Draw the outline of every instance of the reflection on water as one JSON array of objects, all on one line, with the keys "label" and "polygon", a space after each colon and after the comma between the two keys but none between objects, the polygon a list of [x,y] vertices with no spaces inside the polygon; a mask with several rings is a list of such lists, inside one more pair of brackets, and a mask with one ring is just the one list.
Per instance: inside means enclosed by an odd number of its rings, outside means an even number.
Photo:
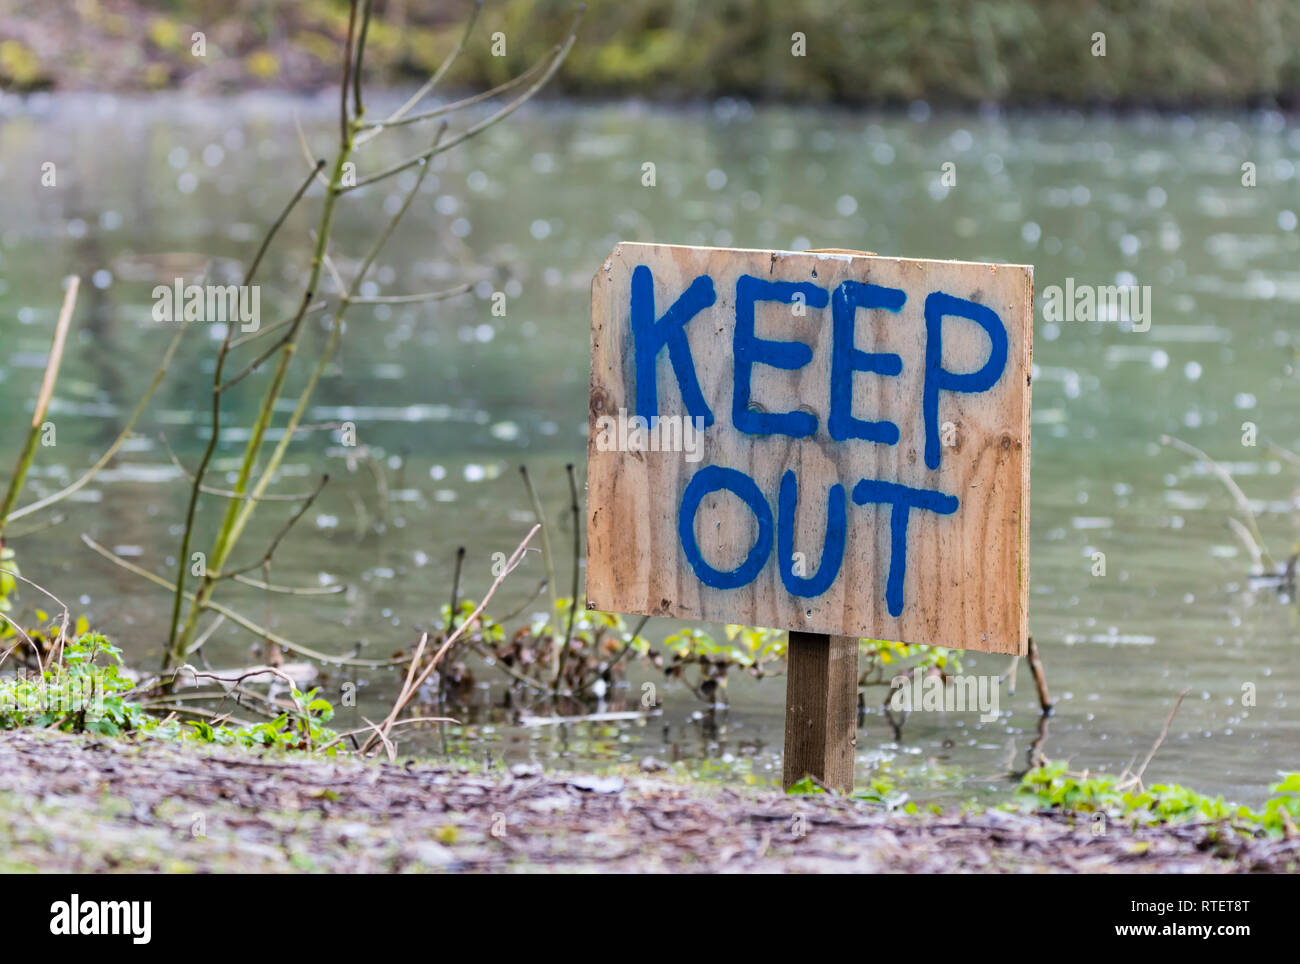
[{"label": "reflection on water", "polygon": [[[388,655],[431,620],[447,594],[455,545],[469,546],[464,591],[474,597],[490,584],[492,553],[511,550],[532,518],[514,466],[527,460],[556,519],[567,501],[563,463],[582,460],[586,414],[588,288],[593,270],[618,239],[775,248],[846,247],[913,256],[1034,263],[1039,292],[1051,285],[1150,285],[1151,330],[1137,333],[1124,321],[1036,321],[1031,618],[1059,704],[1046,751],[1081,768],[1118,770],[1147,751],[1179,690],[1191,692],[1148,775],[1255,802],[1280,770],[1300,768],[1300,652],[1292,609],[1267,588],[1251,590],[1248,556],[1226,523],[1233,505],[1212,473],[1158,443],[1162,433],[1182,437],[1224,461],[1244,485],[1276,557],[1289,552],[1298,467],[1265,443],[1300,447],[1294,364],[1300,336],[1299,128],[1274,113],[1205,118],[872,114],[718,105],[684,112],[621,106],[538,105],[437,161],[410,216],[381,258],[370,295],[420,292],[470,280],[473,294],[432,306],[380,304],[353,312],[340,359],[317,393],[308,432],[283,470],[285,492],[305,488],[325,464],[336,479],[278,557],[275,582],[350,587],[340,595],[274,601],[273,629],[318,649]],[[230,276],[306,169],[291,117],[298,113],[314,152],[329,153],[335,119],[332,100],[250,97],[236,101],[80,97],[9,100],[0,138],[5,207],[0,247],[0,397],[10,413],[31,409],[64,274],[76,271],[88,282],[53,409],[58,445],[39,452],[29,495],[65,485],[114,438],[172,334],[149,317],[153,285]],[[192,465],[206,437],[207,382],[217,329],[192,331],[137,440],[68,508],[62,525],[13,542],[28,573],[86,611],[142,665],[156,662],[168,599],[82,547],[81,531],[159,573],[173,569],[186,488],[167,448]],[[780,776],[782,682],[731,681],[731,712],[714,719],[685,688],[639,667],[609,706],[636,708],[641,681],[654,680],[666,693],[663,714],[633,723],[519,725],[487,667],[464,726],[419,736],[417,749],[513,763],[534,758],[582,767],[651,756],[694,772],[767,782]],[[1038,731],[1025,671],[1008,718],[980,725],[975,714],[914,714],[896,744],[873,695],[859,743],[860,778],[873,768],[905,773],[920,797],[958,798],[1002,788]],[[310,208],[291,219],[260,292],[264,319],[280,319],[294,307],[309,256]],[[353,192],[342,207],[333,255],[346,274],[410,181]],[[231,477],[259,393],[255,378],[235,391],[212,478]],[[340,710],[345,727],[386,708],[398,679],[385,672],[362,680],[358,707]],[[417,149],[421,135],[408,127],[365,148],[361,176]],[[247,660],[251,640],[222,628],[206,648],[216,666]],[[501,611],[525,600],[542,566],[535,556],[503,595]],[[226,599],[262,619],[268,602],[254,590],[237,586]],[[253,555],[280,524],[269,509],[244,550]],[[1006,659],[972,655],[966,672],[1002,673]],[[3,451],[15,453],[25,416],[5,422]],[[354,424],[358,446],[340,446],[337,424]],[[56,163],[57,187],[39,186],[43,162]],[[491,312],[494,291],[506,293],[506,315]],[[655,164],[656,186],[641,186],[644,163]],[[1254,165],[1256,187],[1243,187],[1243,164]],[[1243,706],[1243,684],[1255,686],[1255,706]],[[1244,446],[1249,422],[1260,444]]]}]

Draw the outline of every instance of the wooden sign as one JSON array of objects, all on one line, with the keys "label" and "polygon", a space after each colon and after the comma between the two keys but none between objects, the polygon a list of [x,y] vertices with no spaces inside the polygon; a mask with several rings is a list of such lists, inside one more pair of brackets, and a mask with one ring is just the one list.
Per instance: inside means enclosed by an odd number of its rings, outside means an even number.
[{"label": "wooden sign", "polygon": [[1029,513],[1029,429],[1033,287],[1031,266],[915,260],[842,252],[778,252],[621,243],[596,272],[592,292],[587,595],[590,608],[1015,654],[1026,653]]}]

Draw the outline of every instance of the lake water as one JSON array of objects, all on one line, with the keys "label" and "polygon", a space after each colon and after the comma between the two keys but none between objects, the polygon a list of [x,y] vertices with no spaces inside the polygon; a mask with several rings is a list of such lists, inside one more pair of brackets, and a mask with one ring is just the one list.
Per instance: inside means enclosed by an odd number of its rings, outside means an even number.
[{"label": "lake water", "polygon": [[[1147,753],[1179,691],[1191,691],[1147,776],[1258,803],[1281,771],[1300,769],[1300,643],[1293,604],[1248,580],[1251,560],[1228,526],[1233,501],[1207,468],[1158,443],[1163,433],[1183,437],[1228,465],[1249,497],[1274,557],[1290,555],[1300,469],[1266,443],[1300,449],[1295,362],[1300,339],[1300,127],[1277,114],[1134,117],[810,111],[722,102],[683,111],[632,105],[536,104],[437,161],[410,216],[380,259],[376,277],[388,294],[476,283],[476,295],[432,306],[384,305],[354,308],[339,363],[319,388],[308,421],[355,423],[359,448],[343,448],[329,432],[308,433],[291,451],[281,490],[305,489],[322,469],[335,479],[277,556],[274,582],[348,584],[340,596],[276,599],[270,619],[277,632],[319,649],[383,655],[404,647],[447,599],[455,546],[469,546],[464,591],[475,598],[490,584],[492,553],[512,550],[532,519],[516,467],[527,461],[555,519],[568,503],[563,464],[584,461],[589,287],[592,274],[618,239],[765,248],[846,247],[907,256],[1033,263],[1039,293],[1052,284],[1150,285],[1151,329],[1140,333],[1122,321],[1035,323],[1030,620],[1059,703],[1044,750],[1080,769],[1117,771]],[[58,444],[40,450],[23,503],[70,480],[110,442],[147,383],[172,334],[150,318],[152,286],[248,258],[267,223],[307,170],[292,118],[298,116],[315,153],[332,156],[338,114],[334,98],[40,97],[0,102],[0,392],[5,460],[16,454],[39,382],[64,274],[83,275],[78,317],[52,410]],[[204,444],[214,332],[192,331],[133,442],[51,529],[22,537],[36,516],[13,524],[23,571],[87,614],[143,667],[156,665],[170,598],[84,548],[81,532],[170,579],[188,490],[159,435],[191,466]],[[501,676],[480,666],[474,723],[407,737],[410,751],[591,768],[652,755],[704,776],[768,783],[779,779],[784,681],[732,679],[730,712],[712,719],[688,690],[640,667],[630,677],[663,686],[663,714],[644,722],[522,727],[500,711]],[[918,799],[953,800],[1004,792],[1038,730],[1038,713],[1026,666],[1007,716],[982,725],[975,714],[914,714],[898,743],[875,708],[859,735],[859,781],[886,771]],[[262,277],[262,317],[273,321],[292,311],[308,261],[320,190],[290,221]],[[362,256],[407,179],[349,194],[339,213],[333,255],[344,266]],[[213,484],[234,470],[264,380],[249,379],[231,399]],[[398,680],[387,671],[363,678],[359,707],[340,709],[343,728],[386,711]],[[357,163],[361,177],[419,149],[423,135],[409,127],[369,145]],[[246,664],[252,639],[223,627],[206,647],[213,665]],[[542,573],[535,553],[494,609],[513,609]],[[259,621],[267,616],[264,595],[238,586],[223,598]],[[242,550],[253,558],[279,526],[279,513],[263,513]],[[1007,658],[971,655],[966,672],[1002,673]],[[492,315],[490,293],[507,293],[506,316]],[[44,163],[55,164],[56,187],[40,185]],[[316,328],[304,338],[309,359],[323,341]],[[557,548],[571,541],[570,518],[554,534]],[[1242,164],[1254,164],[1256,187],[1243,186]],[[642,186],[645,163],[654,163],[655,187]]]}]

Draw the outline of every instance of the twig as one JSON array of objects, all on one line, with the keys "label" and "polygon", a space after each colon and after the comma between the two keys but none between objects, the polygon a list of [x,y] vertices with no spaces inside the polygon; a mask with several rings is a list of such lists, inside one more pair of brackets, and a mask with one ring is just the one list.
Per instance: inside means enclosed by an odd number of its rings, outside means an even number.
[{"label": "twig", "polygon": [[[526,489],[529,496],[537,523],[542,526],[541,537],[543,559],[546,575],[545,583],[551,599],[551,609],[549,618],[553,618],[558,609],[558,597],[556,592],[555,567],[543,507],[526,465],[520,465],[520,472]],[[553,665],[553,672],[558,668]]]},{"label": "twig", "polygon": [[74,494],[90,482],[95,476],[111,459],[131,435],[134,427],[167,372],[176,349],[185,331],[183,326],[177,332],[168,348],[149,388],[137,404],[123,429],[100,458],[78,479],[61,490],[11,512],[8,517],[9,521],[19,519],[58,502]]},{"label": "twig", "polygon": [[1300,466],[1300,455],[1288,449],[1273,442],[1267,442],[1266,447],[1274,452],[1285,461],[1296,466]]},{"label": "twig", "polygon": [[[255,372],[263,364],[287,344],[293,333],[294,329],[292,328],[278,339],[237,373],[219,385],[214,390],[217,395],[225,393],[249,375]],[[296,323],[297,318],[291,320]]]},{"label": "twig", "polygon": [[1161,443],[1175,448],[1184,453],[1205,462],[1224,485],[1232,496],[1239,510],[1244,516],[1251,533],[1269,572],[1276,572],[1279,568],[1267,551],[1254,514],[1250,507],[1248,499],[1229,472],[1203,451],[1173,436],[1161,435]]},{"label": "twig", "polygon": [[210,720],[221,725],[232,723],[242,727],[252,726],[253,722],[233,717],[228,713],[213,711],[198,707],[179,705],[166,701],[158,701],[140,704],[144,709],[164,709],[173,714],[182,713],[191,715]]},{"label": "twig", "polygon": [[[386,749],[390,762],[396,762],[396,747],[383,727],[362,715],[362,720],[367,723],[369,729],[374,730],[375,734],[362,748],[361,753],[364,755],[368,754],[372,741],[378,739]],[[388,730],[396,724],[388,723]]]},{"label": "twig", "polygon": [[59,525],[66,521],[68,517],[62,514],[55,514],[48,519],[27,527],[23,527],[16,531],[6,530],[5,540],[8,541],[25,537]]},{"label": "twig", "polygon": [[500,670],[520,683],[542,694],[548,694],[550,691],[546,685],[513,668],[483,646],[471,639],[466,641],[470,648],[488,665]]},{"label": "twig", "polygon": [[[273,240],[310,185],[312,180],[308,177],[300,186],[272,223],[261,241],[252,261],[244,274],[243,285],[250,285],[261,263]],[[314,160],[313,176],[325,166],[326,162],[324,158]]]},{"label": "twig", "polygon": [[1053,704],[1048,691],[1045,672],[1035,640],[1031,634],[1028,640],[1028,658],[1040,701],[1041,710],[1043,715],[1049,715],[1053,709]]},{"label": "twig", "polygon": [[[211,578],[215,580],[235,577],[264,566],[268,564],[282,540],[308,510],[329,480],[329,474],[324,474],[316,488],[275,535],[262,557],[258,560],[244,567],[212,574]],[[263,583],[261,588],[267,588],[269,584]]]},{"label": "twig", "polygon": [[294,111],[293,118],[300,146],[308,166],[312,171],[311,177],[328,189],[330,185],[329,179],[321,173],[324,161],[313,157],[298,115]]},{"label": "twig", "polygon": [[[179,554],[173,604],[163,665],[164,671],[182,658],[181,654],[190,649],[191,631],[178,640],[178,630],[186,576],[190,562],[190,551],[195,525],[197,506],[206,472],[219,442],[224,364],[231,347],[234,325],[228,325],[215,363],[211,393],[211,434],[194,474]],[[268,230],[244,276],[244,286],[250,283],[273,239],[325,164],[324,159],[320,159],[283,208]],[[297,314],[291,324],[286,338],[293,337],[312,302],[313,275]],[[245,459],[235,492],[242,495],[247,476],[247,465],[250,454],[246,446]],[[214,552],[214,564],[218,568],[225,563],[224,554]],[[202,596],[205,588],[210,592],[210,582],[205,576],[198,595]],[[229,524],[231,504],[223,520],[223,530]],[[325,205],[328,209],[333,196],[327,193]],[[197,625],[198,612],[194,612],[193,625]],[[256,439],[260,449],[260,434]]]},{"label": "twig", "polygon": [[1251,557],[1253,569],[1262,572],[1267,572],[1263,562],[1263,552],[1261,546],[1255,540],[1248,527],[1233,516],[1228,516],[1227,521],[1228,527],[1233,531]]},{"label": "twig", "polygon": [[401,119],[428,94],[434,90],[462,52],[476,24],[482,9],[482,0],[475,0],[474,8],[469,17],[461,37],[456,46],[431,77],[401,106],[394,111],[384,123],[391,124]]},{"label": "twig", "polygon": [[[230,349],[233,350],[292,324],[293,315],[271,325],[261,327],[256,331],[232,340]],[[321,310],[329,303],[325,301],[315,303],[309,309],[309,314]]]},{"label": "twig", "polygon": [[346,591],[347,586],[342,584],[323,586],[294,587],[269,583],[243,575],[235,574],[234,579],[242,584],[271,593],[298,596],[316,596],[333,595]]},{"label": "twig", "polygon": [[4,573],[17,579],[37,590],[57,603],[62,611],[62,619],[59,634],[59,650],[57,655],[51,650],[51,658],[52,662],[61,657],[63,647],[65,643],[70,622],[70,611],[66,604],[49,590],[14,570],[0,569],[0,573]]},{"label": "twig", "polygon": [[346,39],[343,62],[343,77],[341,87],[340,131],[340,141],[346,143],[349,137],[348,95],[352,74],[356,24],[357,0],[350,0],[348,29]]},{"label": "twig", "polygon": [[57,378],[76,301],[80,280],[78,276],[73,275],[68,278],[63,302],[56,323],[51,347],[28,433],[3,499],[0,503],[0,544],[13,507],[35,455],[35,451]]},{"label": "twig", "polygon": [[554,683],[554,690],[558,695],[572,638],[578,604],[581,554],[581,532],[575,466],[570,462],[566,466],[571,499],[570,509],[572,514],[574,531],[573,542],[572,587],[567,625],[562,648],[559,655],[558,666]]},{"label": "twig", "polygon": [[356,47],[356,59],[353,69],[354,115],[359,123],[364,111],[362,92],[362,70],[365,44],[371,16],[373,0],[364,0],[362,22]]},{"label": "twig", "polygon": [[[194,482],[196,476],[186,469],[170,445],[165,435],[160,433],[159,438],[173,464],[187,480]],[[224,498],[239,499],[249,499],[254,497],[247,493],[242,494],[231,491],[204,485],[199,488],[202,493]],[[311,497],[312,493],[267,494],[260,497],[260,501],[272,501],[295,502]]]},{"label": "twig", "polygon": [[464,283],[445,290],[406,295],[363,297],[356,297],[350,300],[354,304],[404,304],[441,301],[462,295],[470,291],[473,286],[469,283]]},{"label": "twig", "polygon": [[464,545],[457,548],[452,581],[452,589],[446,631],[449,633],[454,630],[459,597],[462,569],[466,551]]},{"label": "twig", "polygon": [[602,664],[595,669],[591,676],[576,689],[575,695],[579,695],[587,690],[601,675],[617,666],[625,657],[651,617],[647,615],[642,617],[639,623],[626,640],[623,647],[612,661],[606,664]]},{"label": "twig", "polygon": [[[396,721],[392,724],[393,728],[400,726],[418,723],[432,723],[460,725],[460,720],[449,717],[413,717]],[[348,731],[339,735],[336,739],[318,749],[323,753],[338,743],[374,728],[374,723],[367,726]]]},{"label": "twig", "polygon": [[[528,543],[540,527],[537,523],[528,533],[509,559],[473,612],[454,632],[450,633],[413,685],[405,686],[385,720],[376,731],[377,737],[388,745],[387,732],[414,695],[440,663],[444,655],[460,638],[468,627],[478,618],[501,584],[523,558]],[[374,745],[375,736],[363,746],[363,752],[368,753]]]},{"label": "twig", "polygon": [[[331,656],[293,642],[253,622],[237,612],[214,601],[209,601],[208,608],[224,616],[250,633],[270,639],[278,645],[302,656],[330,664],[360,666],[374,668],[394,665],[401,660],[364,660],[351,657]],[[170,592],[175,592],[175,585],[163,578],[121,558],[83,533],[81,537],[83,542],[106,559]],[[192,602],[195,598],[195,593],[186,593],[184,597]]]},{"label": "twig", "polygon": [[508,623],[520,616],[547,587],[547,580],[543,577],[539,582],[537,587],[529,597],[515,610],[503,617],[499,622],[504,625]]},{"label": "twig", "polygon": [[[42,661],[40,649],[18,623],[12,619],[6,614],[0,611],[0,619],[3,619],[12,626],[20,638],[20,642],[25,641],[35,654],[38,666],[42,676],[44,675],[44,666]],[[0,657],[0,666],[19,644],[17,642]]]},{"label": "twig", "polygon": [[368,132],[367,136],[358,139],[358,144],[364,143],[375,136],[375,132],[388,128],[418,123],[450,114],[493,98],[509,91],[536,76],[551,60],[559,55],[563,48],[563,44],[556,44],[549,52],[528,68],[513,78],[483,92],[451,102],[429,111],[396,119],[387,119],[362,125]]},{"label": "twig", "polygon": [[186,655],[200,650],[206,642],[224,622],[226,617],[224,615],[218,614],[209,626],[195,641]]},{"label": "twig", "polygon": [[436,143],[427,150],[397,163],[390,167],[368,177],[360,178],[352,185],[340,188],[342,192],[354,190],[385,179],[448,150],[475,136],[506,118],[540,91],[563,62],[575,40],[582,13],[578,12],[569,34],[562,46],[561,54],[551,62],[538,80],[527,88],[523,94],[508,103],[493,114],[444,143]]},{"label": "twig", "polygon": [[1178,696],[1166,720],[1161,732],[1141,766],[1127,781],[1117,784],[1115,789],[1122,791],[1130,786],[1142,787],[1142,776],[1167,736],[1174,718],[1183,700],[1190,690],[1185,688]]},{"label": "twig", "polygon": [[1012,656],[1007,669],[999,680],[1008,682],[1008,691],[1009,695],[1014,695],[1016,689],[1018,668],[1021,657],[1017,654]]}]

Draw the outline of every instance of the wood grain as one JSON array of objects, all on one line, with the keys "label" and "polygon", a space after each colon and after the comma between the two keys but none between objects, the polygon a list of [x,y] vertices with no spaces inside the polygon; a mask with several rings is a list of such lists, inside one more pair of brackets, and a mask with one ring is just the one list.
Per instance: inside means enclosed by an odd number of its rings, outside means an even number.
[{"label": "wood grain", "polygon": [[808,775],[838,792],[849,793],[853,786],[856,740],[858,641],[856,637],[813,634],[791,631],[789,637],[783,782],[786,789]]},{"label": "wood grain", "polygon": [[[621,243],[597,271],[592,288],[587,597],[589,608],[1023,654],[1027,638],[1029,495],[1029,431],[1033,280],[1030,266],[917,260],[850,253],[793,253]],[[735,589],[714,589],[701,582],[683,555],[676,525],[682,493],[694,473],[707,464],[739,469],[753,478],[776,514],[778,485],[787,468],[798,475],[795,551],[805,554],[809,576],[820,564],[829,488],[838,481],[849,493],[861,478],[947,492],[960,500],[955,515],[912,510],[908,529],[904,610],[894,618],[884,602],[890,558],[890,506],[848,502],[847,546],[841,571],[827,592],[810,599],[788,593],[777,569],[776,548],[754,581]],[[795,371],[754,365],[750,408],[768,412],[805,411],[817,416],[818,430],[806,439],[741,433],[731,424],[736,283],[742,273],[765,279],[815,283],[831,294],[846,279],[904,290],[907,299],[899,311],[858,310],[854,346],[863,352],[895,352],[904,366],[898,377],[857,372],[853,382],[853,416],[897,423],[901,437],[894,446],[862,440],[833,441],[828,433],[832,309],[807,308],[802,316],[776,302],[756,304],[756,332],[760,338],[804,343],[813,349],[812,361]],[[699,275],[712,277],[717,301],[685,326],[701,390],[717,421],[704,432],[703,460],[691,464],[681,453],[606,451],[597,446],[597,418],[635,410],[634,344],[630,323],[630,275],[639,264],[653,270],[657,319]],[[935,470],[925,466],[922,394],[926,336],[923,302],[935,290],[992,308],[1008,331],[1008,363],[999,381],[983,394],[940,392],[938,423],[951,422],[956,432]],[[703,556],[719,570],[737,567],[753,544],[758,527],[752,512],[728,492],[706,495],[694,523]],[[989,355],[989,337],[973,322],[951,317],[943,323],[944,367],[957,373],[975,370]],[[664,350],[656,367],[659,416],[687,414],[678,382]]]}]

